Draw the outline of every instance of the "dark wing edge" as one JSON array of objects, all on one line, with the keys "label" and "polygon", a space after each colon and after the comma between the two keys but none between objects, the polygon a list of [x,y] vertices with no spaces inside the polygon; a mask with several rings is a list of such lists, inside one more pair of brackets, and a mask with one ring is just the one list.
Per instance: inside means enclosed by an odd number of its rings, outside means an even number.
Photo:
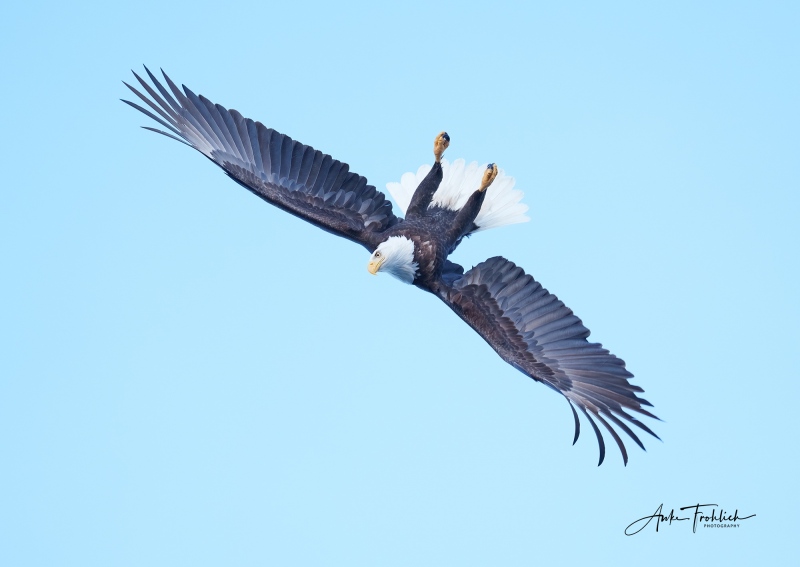
[{"label": "dark wing edge", "polygon": [[127,100],[122,101],[142,112],[166,129],[145,128],[187,144],[203,154],[220,167],[231,177],[259,197],[327,231],[361,244],[372,251],[380,240],[376,235],[401,221],[393,214],[391,202],[363,177],[349,171],[349,166],[313,148],[243,116],[235,110],[229,110],[195,94],[184,85],[182,92],[162,70],[168,89],[145,67],[153,86],[133,72],[146,94],[129,84],[124,83],[147,107]]},{"label": "dark wing edge", "polygon": [[565,396],[573,413],[575,425],[574,445],[580,434],[580,422],[576,408],[587,418],[597,438],[600,450],[599,466],[605,459],[605,445],[602,433],[596,422],[600,422],[614,439],[627,466],[628,455],[622,439],[612,424],[627,435],[644,450],[643,443],[629,425],[634,425],[660,440],[653,431],[626,410],[659,419],[641,406],[653,406],[648,401],[637,396],[643,389],[628,382],[633,376],[625,367],[624,361],[611,354],[599,344],[586,341],[590,332],[568,307],[515,264],[501,257],[493,257],[479,264],[458,278],[458,265],[453,264],[446,270],[438,296],[484,338],[504,360],[531,378],[545,384]]}]

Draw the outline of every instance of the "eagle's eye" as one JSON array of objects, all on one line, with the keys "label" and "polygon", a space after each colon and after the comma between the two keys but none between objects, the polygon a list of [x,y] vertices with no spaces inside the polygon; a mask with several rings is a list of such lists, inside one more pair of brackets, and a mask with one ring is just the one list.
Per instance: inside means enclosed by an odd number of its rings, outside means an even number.
[{"label": "eagle's eye", "polygon": [[380,258],[382,254],[380,252],[376,252],[375,255],[376,258]]}]

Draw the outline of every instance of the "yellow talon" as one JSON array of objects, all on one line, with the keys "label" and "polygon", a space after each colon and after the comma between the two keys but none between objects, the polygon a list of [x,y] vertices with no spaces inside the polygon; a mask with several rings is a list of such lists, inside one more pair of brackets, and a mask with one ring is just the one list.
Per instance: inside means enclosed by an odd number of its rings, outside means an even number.
[{"label": "yellow talon", "polygon": [[481,184],[478,190],[482,192],[486,190],[492,183],[496,177],[498,172],[497,165],[493,163],[489,163],[484,173]]},{"label": "yellow talon", "polygon": [[442,156],[444,152],[448,147],[450,142],[450,138],[448,134],[444,131],[436,136],[434,143],[434,154],[436,163],[440,162]]}]

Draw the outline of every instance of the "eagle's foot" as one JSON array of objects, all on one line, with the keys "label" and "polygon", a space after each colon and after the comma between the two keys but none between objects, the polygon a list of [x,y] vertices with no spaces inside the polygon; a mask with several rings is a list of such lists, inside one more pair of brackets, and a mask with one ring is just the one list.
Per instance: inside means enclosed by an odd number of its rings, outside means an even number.
[{"label": "eagle's foot", "polygon": [[481,184],[478,190],[481,192],[485,191],[492,183],[496,177],[498,172],[498,169],[495,163],[489,163],[484,173]]},{"label": "eagle's foot", "polygon": [[434,146],[434,154],[436,163],[440,162],[442,156],[444,152],[448,147],[450,142],[450,138],[448,134],[443,131],[435,137]]}]

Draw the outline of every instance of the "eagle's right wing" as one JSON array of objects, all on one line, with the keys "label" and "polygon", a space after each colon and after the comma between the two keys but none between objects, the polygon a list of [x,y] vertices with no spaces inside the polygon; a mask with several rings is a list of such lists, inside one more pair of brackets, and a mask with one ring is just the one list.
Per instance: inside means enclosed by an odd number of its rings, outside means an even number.
[{"label": "eagle's right wing", "polygon": [[590,333],[578,317],[558,299],[513,263],[501,257],[494,257],[483,262],[461,276],[456,264],[451,263],[443,278],[438,296],[480,334],[504,360],[534,380],[544,383],[565,396],[570,404],[575,420],[575,442],[579,437],[580,423],[574,406],[579,408],[589,421],[596,435],[600,448],[600,465],[606,456],[604,440],[595,420],[604,425],[616,442],[627,465],[628,455],[622,440],[612,423],[630,437],[644,450],[643,444],[628,424],[632,424],[658,438],[648,427],[625,410],[630,410],[657,419],[653,414],[641,407],[652,405],[635,394],[644,391],[627,380],[634,376],[626,370],[624,361],[611,354],[598,343],[591,343],[586,340]]},{"label": "eagle's right wing", "polygon": [[327,231],[359,243],[372,252],[381,240],[379,234],[400,221],[393,213],[391,203],[363,177],[349,171],[348,165],[243,116],[235,110],[229,110],[195,94],[184,86],[182,91],[164,74],[169,91],[145,68],[156,89],[134,73],[147,95],[125,83],[151,110],[129,101],[125,102],[150,117],[169,131],[146,128],[182,142],[199,151],[220,167],[232,178],[263,199]]}]

